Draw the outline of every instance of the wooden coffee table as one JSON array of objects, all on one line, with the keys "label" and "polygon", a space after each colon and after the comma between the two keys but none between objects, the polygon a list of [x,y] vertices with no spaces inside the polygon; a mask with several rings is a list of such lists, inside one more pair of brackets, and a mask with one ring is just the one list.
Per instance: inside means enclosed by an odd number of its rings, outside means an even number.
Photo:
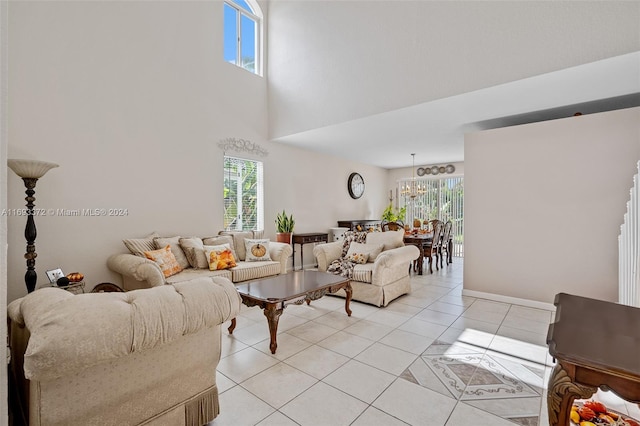
[{"label": "wooden coffee table", "polygon": [[640,309],[628,306],[568,294],[560,293],[555,298],[556,311],[555,322],[550,325],[547,338],[550,353],[557,362],[549,381],[547,399],[550,426],[564,426],[569,424],[570,409],[574,398],[588,398],[600,388],[612,391],[628,401],[636,403],[640,402],[640,357],[637,352],[640,347]]},{"label": "wooden coffee table", "polygon": [[[270,353],[275,354],[277,347],[276,337],[279,318],[286,306],[292,304],[300,305],[305,302],[309,304],[312,300],[316,300],[329,293],[333,293],[343,288],[346,292],[345,311],[349,317],[352,312],[349,306],[352,294],[349,278],[318,271],[295,271],[287,274],[279,275],[242,284],[236,286],[244,304],[249,307],[256,306],[262,308],[267,319],[270,333]],[[228,330],[231,335],[236,325],[235,317]]]}]

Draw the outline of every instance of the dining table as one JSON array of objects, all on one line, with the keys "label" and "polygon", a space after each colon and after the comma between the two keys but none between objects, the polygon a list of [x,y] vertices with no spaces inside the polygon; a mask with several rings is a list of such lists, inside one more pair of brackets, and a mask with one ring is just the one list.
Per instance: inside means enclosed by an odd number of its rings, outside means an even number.
[{"label": "dining table", "polygon": [[[405,233],[403,240],[405,244],[415,245],[419,249],[420,253],[419,257],[416,259],[417,265],[417,269],[418,275],[423,275],[423,267],[425,252],[425,248],[430,248],[432,243],[433,237],[433,233]],[[414,272],[416,268],[414,263]],[[433,272],[431,268],[431,273]]]}]

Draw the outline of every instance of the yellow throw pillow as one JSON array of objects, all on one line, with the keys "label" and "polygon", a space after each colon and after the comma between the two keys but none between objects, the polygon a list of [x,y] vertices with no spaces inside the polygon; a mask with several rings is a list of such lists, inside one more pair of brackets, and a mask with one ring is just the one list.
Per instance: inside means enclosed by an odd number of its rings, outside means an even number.
[{"label": "yellow throw pillow", "polygon": [[205,254],[211,271],[227,269],[237,266],[234,256],[229,246],[225,244],[220,246],[205,246]]},{"label": "yellow throw pillow", "polygon": [[166,278],[176,274],[182,271],[182,267],[178,263],[173,253],[172,253],[170,245],[166,245],[165,247],[157,250],[147,251],[144,252],[145,257],[157,263]]}]

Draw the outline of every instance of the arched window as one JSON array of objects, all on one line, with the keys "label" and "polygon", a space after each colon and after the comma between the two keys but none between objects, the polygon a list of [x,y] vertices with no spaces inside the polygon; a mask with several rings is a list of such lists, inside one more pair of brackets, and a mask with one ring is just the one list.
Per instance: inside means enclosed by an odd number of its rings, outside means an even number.
[{"label": "arched window", "polygon": [[259,75],[261,74],[262,28],[262,13],[257,3],[253,0],[224,0],[224,60]]}]

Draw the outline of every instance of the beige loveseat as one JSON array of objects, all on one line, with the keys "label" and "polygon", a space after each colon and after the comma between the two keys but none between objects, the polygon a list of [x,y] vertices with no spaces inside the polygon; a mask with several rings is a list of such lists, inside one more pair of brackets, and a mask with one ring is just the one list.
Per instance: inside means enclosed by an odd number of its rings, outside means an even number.
[{"label": "beige loveseat", "polygon": [[[209,237],[183,237],[179,236],[163,237],[155,233],[143,238],[122,240],[131,253],[114,254],[108,258],[107,265],[110,270],[121,274],[123,287],[126,291],[141,288],[147,288],[186,281],[201,277],[210,277],[219,276],[228,278],[234,283],[277,275],[286,273],[287,260],[292,254],[292,247],[288,244],[268,241],[268,252],[271,260],[261,261],[247,261],[247,256],[245,244],[245,239],[263,239],[263,231],[221,231],[218,235]],[[230,245],[236,260],[237,266],[227,269],[210,271],[202,250],[202,246],[217,246],[223,244]],[[144,257],[143,251],[158,249],[170,244],[171,250],[183,270],[166,278],[157,263]]]},{"label": "beige loveseat", "polygon": [[122,293],[91,293],[75,295],[62,289],[50,287],[37,290],[9,304],[12,387],[9,392],[19,396],[28,419],[21,418],[20,413],[14,413],[18,424],[25,419],[31,425],[87,426],[92,425],[203,425],[215,418],[219,412],[216,369],[221,353],[221,325],[239,313],[241,301],[233,284],[226,278],[201,278],[190,282]]},{"label": "beige loveseat", "polygon": [[[353,242],[364,239],[363,251],[371,251],[373,255],[369,257],[367,263],[361,264],[355,264],[351,275],[352,299],[378,306],[384,306],[401,295],[409,293],[411,289],[409,271],[409,266],[420,254],[418,248],[411,245],[405,246],[403,242],[404,230],[399,231],[377,232],[345,232],[345,241],[339,241],[317,245],[313,251],[320,271],[327,271],[333,261],[343,258]],[[345,296],[344,290],[340,290],[336,295]]]}]

